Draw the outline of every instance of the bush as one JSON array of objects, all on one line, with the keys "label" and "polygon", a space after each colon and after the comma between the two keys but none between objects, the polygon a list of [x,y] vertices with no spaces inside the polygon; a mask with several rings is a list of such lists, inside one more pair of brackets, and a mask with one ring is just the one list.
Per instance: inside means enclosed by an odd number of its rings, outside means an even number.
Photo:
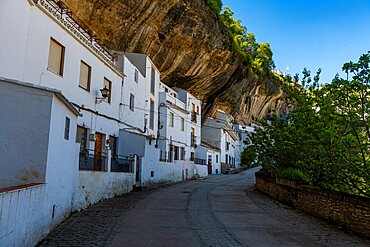
[{"label": "bush", "polygon": [[219,15],[222,9],[223,4],[222,1],[223,0],[206,0],[207,5],[218,15]]},{"label": "bush", "polygon": [[241,165],[242,167],[246,167],[248,168],[252,166],[255,162],[257,158],[257,153],[253,145],[246,147],[241,154]]},{"label": "bush", "polygon": [[287,168],[285,169],[281,169],[276,172],[276,177],[281,178],[287,179],[300,182],[304,182],[306,183],[309,181],[307,177],[304,175],[302,171],[295,169],[291,168]]}]

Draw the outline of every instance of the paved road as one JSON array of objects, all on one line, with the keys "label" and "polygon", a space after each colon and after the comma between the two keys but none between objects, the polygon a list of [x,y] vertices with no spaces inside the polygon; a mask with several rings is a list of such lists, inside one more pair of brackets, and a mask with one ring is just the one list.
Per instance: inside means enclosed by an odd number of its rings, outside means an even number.
[{"label": "paved road", "polygon": [[40,246],[111,246],[115,247],[132,246],[188,247],[195,246],[248,246],[252,247],[277,246],[370,246],[370,242],[344,232],[340,229],[277,202],[254,190],[254,169],[234,175],[210,177],[204,180],[196,180],[146,192],[134,193],[100,203],[82,212],[75,214],[49,235]]}]

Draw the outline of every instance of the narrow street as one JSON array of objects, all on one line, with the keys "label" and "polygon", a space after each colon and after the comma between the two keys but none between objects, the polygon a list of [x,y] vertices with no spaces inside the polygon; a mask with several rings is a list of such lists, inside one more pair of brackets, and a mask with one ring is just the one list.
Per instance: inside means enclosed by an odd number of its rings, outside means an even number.
[{"label": "narrow street", "polygon": [[235,175],[221,176],[215,176],[202,180],[195,180],[145,192],[137,192],[97,204],[82,212],[74,214],[50,234],[39,246],[174,246],[178,247],[201,246],[304,246],[370,246],[370,241],[365,240],[347,233],[338,228],[279,203],[254,190],[254,174],[257,169],[252,169]]}]

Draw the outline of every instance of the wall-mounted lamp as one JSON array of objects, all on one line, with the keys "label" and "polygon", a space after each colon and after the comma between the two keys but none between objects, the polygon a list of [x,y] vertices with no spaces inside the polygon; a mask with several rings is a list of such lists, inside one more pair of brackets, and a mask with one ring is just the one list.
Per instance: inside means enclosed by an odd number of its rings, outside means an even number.
[{"label": "wall-mounted lamp", "polygon": [[109,97],[110,91],[108,88],[107,89],[105,85],[103,89],[100,89],[100,90],[102,97],[96,97],[95,102],[95,104],[101,103],[104,100]]}]

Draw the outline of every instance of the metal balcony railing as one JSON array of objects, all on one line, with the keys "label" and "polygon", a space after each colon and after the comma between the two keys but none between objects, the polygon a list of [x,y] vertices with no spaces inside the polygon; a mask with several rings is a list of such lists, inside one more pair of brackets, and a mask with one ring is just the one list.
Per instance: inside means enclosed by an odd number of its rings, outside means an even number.
[{"label": "metal balcony railing", "polygon": [[99,171],[106,172],[107,170],[107,156],[105,152],[101,152],[101,154],[100,155],[96,155],[94,154],[94,150],[84,149],[80,150],[79,159],[79,170],[88,171]]},{"label": "metal balcony railing", "polygon": [[111,172],[126,173],[133,173],[134,171],[134,158],[132,157],[124,156],[116,155],[118,156],[113,156],[111,159]]},{"label": "metal balcony railing", "polygon": [[195,158],[194,161],[195,164],[202,165],[208,165],[206,160],[205,159]]}]

